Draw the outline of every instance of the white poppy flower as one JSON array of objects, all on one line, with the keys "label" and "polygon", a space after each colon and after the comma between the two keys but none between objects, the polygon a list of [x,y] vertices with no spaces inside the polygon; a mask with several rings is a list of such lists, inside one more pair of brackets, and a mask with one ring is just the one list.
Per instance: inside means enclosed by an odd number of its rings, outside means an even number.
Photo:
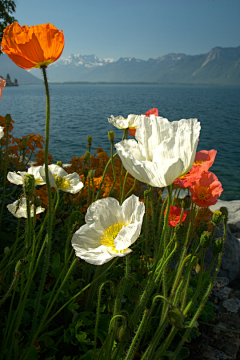
[{"label": "white poppy flower", "polygon": [[4,135],[4,127],[0,126],[0,140]]},{"label": "white poppy flower", "polygon": [[139,115],[129,114],[126,120],[122,115],[115,117],[112,114],[110,119],[109,117],[108,119],[109,123],[110,123],[119,129],[126,129],[128,128],[133,129],[137,128],[139,119],[141,118],[141,115]]},{"label": "white poppy flower", "polygon": [[116,199],[110,197],[99,200],[91,204],[87,211],[85,218],[86,224],[81,227],[73,236],[72,240],[72,244],[77,256],[89,263],[96,265],[101,265],[118,256],[121,257],[125,256],[132,251],[129,247],[136,241],[140,234],[143,218],[145,211],[145,206],[134,194],[123,202],[122,207]]},{"label": "white poppy flower", "polygon": [[[7,209],[16,217],[19,218],[24,217],[22,218],[27,218],[27,204],[25,196],[20,199],[15,201],[14,203],[7,205]],[[45,208],[43,208],[40,206],[36,208],[36,214],[38,214],[45,211]],[[31,204],[30,211],[30,216],[33,217],[34,215],[34,204]]]},{"label": "white poppy flower", "polygon": [[[71,174],[69,174],[61,167],[57,165],[53,164],[50,165],[49,166],[48,164],[50,185],[56,189],[56,190],[60,190],[74,194],[78,193],[82,188],[84,186],[82,182],[81,181],[80,176],[75,172]],[[40,172],[43,179],[46,180],[45,170],[45,166],[43,166]]]},{"label": "white poppy flower", "polygon": [[35,180],[35,186],[39,185],[43,185],[47,183],[43,180],[43,179],[40,174],[40,168],[41,170],[42,166],[32,166],[34,167],[30,167],[27,172],[18,171],[17,173],[15,172],[8,172],[7,177],[8,180],[12,183],[18,185],[23,185],[25,180],[24,181],[24,177],[28,174],[32,174],[34,176]]},{"label": "white poppy flower", "polygon": [[142,115],[138,124],[135,137],[138,140],[123,140],[115,145],[118,153],[126,170],[135,178],[140,181],[155,187],[164,187],[172,184],[175,179],[188,172],[191,168],[194,162],[200,130],[200,124],[197,119],[183,119],[179,121],[170,122],[164,118],[151,115],[148,118]]}]

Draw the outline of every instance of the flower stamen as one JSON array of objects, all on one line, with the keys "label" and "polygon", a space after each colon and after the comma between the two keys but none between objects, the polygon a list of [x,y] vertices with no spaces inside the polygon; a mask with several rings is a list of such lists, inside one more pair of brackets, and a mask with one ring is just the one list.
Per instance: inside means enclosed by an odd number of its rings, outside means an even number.
[{"label": "flower stamen", "polygon": [[[110,248],[112,252],[114,252],[118,253],[119,251],[116,250],[114,242],[115,239],[122,228],[124,226],[128,225],[128,223],[123,223],[117,222],[106,229],[102,237],[101,238],[101,244],[105,246]],[[122,253],[126,250],[121,250],[120,253]]]}]

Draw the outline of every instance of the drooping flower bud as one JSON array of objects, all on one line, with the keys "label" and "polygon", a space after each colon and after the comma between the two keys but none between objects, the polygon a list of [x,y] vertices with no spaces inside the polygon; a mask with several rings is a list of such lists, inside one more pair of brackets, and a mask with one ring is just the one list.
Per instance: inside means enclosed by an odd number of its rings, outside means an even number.
[{"label": "drooping flower bud", "polygon": [[10,125],[11,121],[11,117],[10,114],[6,114],[5,119],[5,121],[6,125]]},{"label": "drooping flower bud", "polygon": [[123,325],[118,329],[117,336],[120,343],[127,343],[129,340],[131,336],[131,332],[129,328],[126,326],[125,328],[124,325]]},{"label": "drooping flower bud", "polygon": [[114,131],[109,131],[108,133],[108,137],[111,142],[113,142],[115,138],[115,134]]},{"label": "drooping flower bud", "polygon": [[218,254],[222,252],[223,250],[223,246],[224,244],[222,239],[221,238],[217,238],[216,240],[215,238],[212,248],[212,250],[214,254]]},{"label": "drooping flower bud", "polygon": [[220,225],[222,218],[222,212],[220,211],[214,211],[212,217],[212,223],[217,226]]},{"label": "drooping flower bud", "polygon": [[205,231],[201,234],[200,241],[200,245],[205,249],[210,246],[212,240],[212,236],[211,232],[207,231]]},{"label": "drooping flower bud", "polygon": [[23,259],[19,260],[18,260],[16,265],[15,268],[15,273],[19,273],[18,274],[25,268],[25,266],[28,262],[27,260]]},{"label": "drooping flower bud", "polygon": [[87,139],[88,144],[91,145],[92,143],[92,136],[88,136]]},{"label": "drooping flower bud", "polygon": [[225,218],[228,219],[228,209],[226,207],[222,207],[221,206],[220,211]]},{"label": "drooping flower bud", "polygon": [[177,307],[173,306],[168,312],[168,317],[170,324],[174,326],[179,329],[183,329],[184,327],[184,316],[181,310]]},{"label": "drooping flower bud", "polygon": [[197,235],[200,237],[203,232],[204,232],[205,230],[206,232],[208,227],[206,222],[202,221],[198,226],[196,230]]},{"label": "drooping flower bud", "polygon": [[63,165],[62,161],[57,161],[56,165],[58,165],[60,167],[64,166]]},{"label": "drooping flower bud", "polygon": [[89,162],[88,161],[90,157],[90,152],[88,151],[86,151],[83,158],[85,162]]},{"label": "drooping flower bud", "polygon": [[28,141],[26,137],[22,139],[22,148],[23,150],[27,148],[27,143]]},{"label": "drooping flower bud", "polygon": [[24,183],[23,185],[24,191],[27,196],[31,196],[34,192],[35,188],[35,180],[34,175],[30,174],[26,174],[24,177]]}]

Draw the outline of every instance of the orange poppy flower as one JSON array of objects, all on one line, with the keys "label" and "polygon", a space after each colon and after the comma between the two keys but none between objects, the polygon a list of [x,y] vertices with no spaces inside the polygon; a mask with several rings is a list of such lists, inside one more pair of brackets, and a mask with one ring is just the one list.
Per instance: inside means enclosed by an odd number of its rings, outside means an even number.
[{"label": "orange poppy flower", "polygon": [[60,32],[56,27],[49,23],[45,24],[28,27],[27,25],[21,26],[16,22],[6,27],[4,32],[1,45],[2,49],[16,65],[24,69],[39,68],[43,66],[47,66],[57,60],[61,56],[64,46],[64,38],[63,31]]},{"label": "orange poppy flower", "polygon": [[223,190],[221,182],[220,182],[215,174],[209,171],[204,171],[202,174],[201,178],[196,180],[189,188],[190,189],[192,201],[197,205],[201,207],[208,207],[212,205],[216,204],[217,200],[220,196]]},{"label": "orange poppy flower", "polygon": [[[150,115],[153,115],[158,116],[158,110],[157,108],[153,108],[147,111],[147,112],[142,115],[145,115],[146,117],[150,117]],[[129,135],[135,136],[136,130],[137,129],[132,128],[134,129],[129,129],[128,132]]]},{"label": "orange poppy flower", "polygon": [[213,149],[209,151],[205,150],[203,150],[196,152],[196,154],[193,166],[197,165],[202,167],[202,171],[207,171],[212,165],[215,159],[217,151]]},{"label": "orange poppy flower", "polygon": [[[171,204],[170,209],[170,211],[168,221],[168,225],[175,227],[179,222],[182,210],[182,208],[180,207],[172,206]],[[188,211],[184,210],[183,215],[181,220],[181,224],[184,221],[187,216],[187,212]],[[166,211],[165,209],[164,216],[165,216]]]},{"label": "orange poppy flower", "polygon": [[182,177],[178,178],[174,181],[174,184],[181,188],[185,189],[186,188],[190,186],[196,180],[201,178],[202,170],[201,166],[194,166],[194,164],[188,174],[183,175]]}]

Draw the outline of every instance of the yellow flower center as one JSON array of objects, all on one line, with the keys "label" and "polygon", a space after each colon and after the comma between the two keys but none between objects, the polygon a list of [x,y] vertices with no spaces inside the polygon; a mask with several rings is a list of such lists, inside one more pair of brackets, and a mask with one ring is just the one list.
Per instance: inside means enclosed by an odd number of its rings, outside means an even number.
[{"label": "yellow flower center", "polygon": [[207,187],[202,186],[200,187],[199,187],[197,191],[197,195],[200,200],[205,200],[209,198],[210,197],[209,188]]},{"label": "yellow flower center", "polygon": [[58,188],[62,190],[66,190],[69,186],[70,184],[69,180],[66,180],[65,177],[58,177],[58,176],[53,174],[54,179],[57,187]]},{"label": "yellow flower center", "polygon": [[176,221],[177,217],[175,214],[169,214],[169,221]]},{"label": "yellow flower center", "polygon": [[36,187],[37,185],[41,185],[43,180],[40,178],[35,178],[35,183]]},{"label": "yellow flower center", "polygon": [[126,250],[117,251],[114,244],[114,239],[115,239],[122,228],[122,227],[127,225],[129,223],[122,223],[118,222],[106,229],[106,230],[101,238],[101,244],[105,246],[110,248],[112,252],[119,253],[117,252],[124,253],[125,251]]},{"label": "yellow flower center", "polygon": [[202,163],[206,162],[203,160],[199,160],[197,161],[196,161],[192,164],[195,165],[200,165],[201,167]]}]

